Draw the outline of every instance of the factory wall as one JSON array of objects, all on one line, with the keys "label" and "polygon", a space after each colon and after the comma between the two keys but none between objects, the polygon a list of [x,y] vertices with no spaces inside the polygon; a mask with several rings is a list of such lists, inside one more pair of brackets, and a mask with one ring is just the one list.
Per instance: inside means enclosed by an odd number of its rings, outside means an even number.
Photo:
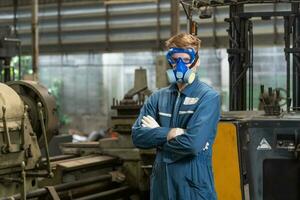
[{"label": "factory wall", "polygon": [[134,70],[141,67],[146,68],[148,77],[148,85],[150,89],[155,89],[155,62],[154,56],[157,54],[150,52],[140,52],[136,53],[115,53],[93,54],[79,54],[57,55],[44,55],[40,56],[40,82],[51,89],[55,94],[58,93],[58,101],[60,109],[63,114],[62,119],[66,124],[62,127],[67,130],[70,127],[77,129],[82,132],[88,133],[101,128],[105,128],[109,126],[109,118],[111,114],[110,106],[112,105],[112,99],[115,98],[121,100],[127,91],[133,87],[134,77]]},{"label": "factory wall", "polygon": [[[127,91],[133,87],[134,75],[134,70],[141,67],[147,69],[148,87],[155,92],[155,59],[157,55],[163,55],[165,52],[147,52],[107,53],[101,53],[53,55],[42,55],[40,58],[40,81],[45,85],[51,89],[59,87],[59,105],[64,115],[62,118],[67,120],[67,124],[63,127],[74,127],[84,132],[88,132],[109,126],[109,118],[111,115],[110,107],[114,98],[121,100]],[[267,48],[254,48],[254,108],[258,107],[259,99],[260,85],[264,83],[265,87],[278,87],[285,88],[286,77],[284,54],[281,47],[271,47]],[[229,80],[229,72],[228,57],[225,49],[201,49],[200,54],[201,65],[198,75],[201,80],[211,85],[222,94],[222,111],[228,110]]]}]

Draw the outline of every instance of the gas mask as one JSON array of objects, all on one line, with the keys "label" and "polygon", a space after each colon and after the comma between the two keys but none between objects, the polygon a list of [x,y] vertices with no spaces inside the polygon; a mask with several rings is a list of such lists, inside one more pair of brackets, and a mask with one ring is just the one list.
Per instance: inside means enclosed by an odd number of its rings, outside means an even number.
[{"label": "gas mask", "polygon": [[[195,65],[197,63],[198,57],[198,53],[193,50],[195,49],[191,48],[187,49],[177,48],[170,48],[166,56],[168,62],[172,69],[168,69],[166,73],[169,81],[171,84],[176,83],[186,83],[190,84],[194,81],[196,74],[195,76],[195,72],[192,71],[192,69]],[[189,55],[189,58],[183,58],[179,57],[175,59],[174,60],[173,56],[176,53],[185,53]],[[191,67],[187,67],[188,64],[191,64]]]}]

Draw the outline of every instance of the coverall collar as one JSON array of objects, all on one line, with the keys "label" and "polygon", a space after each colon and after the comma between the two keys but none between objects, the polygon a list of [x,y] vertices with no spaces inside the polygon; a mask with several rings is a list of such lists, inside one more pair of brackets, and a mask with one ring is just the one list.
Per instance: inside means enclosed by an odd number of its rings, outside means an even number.
[{"label": "coverall collar", "polygon": [[[180,92],[186,96],[190,96],[193,91],[195,87],[200,81],[196,78],[195,79],[192,83],[187,85],[187,86]],[[176,83],[175,83],[171,85],[169,89],[172,91],[178,91],[178,88]]]}]

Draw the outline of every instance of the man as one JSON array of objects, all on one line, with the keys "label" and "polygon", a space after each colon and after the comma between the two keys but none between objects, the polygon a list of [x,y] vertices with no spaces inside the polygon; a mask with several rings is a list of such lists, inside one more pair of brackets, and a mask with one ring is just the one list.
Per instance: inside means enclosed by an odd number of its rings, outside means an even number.
[{"label": "man", "polygon": [[139,148],[157,148],[157,153],[151,176],[150,195],[151,200],[213,200],[217,199],[214,187],[211,159],[212,155],[212,147],[215,137],[216,129],[220,114],[220,101],[219,94],[210,87],[196,78],[195,74],[200,63],[198,57],[198,51],[200,47],[200,40],[194,36],[186,33],[182,33],[172,37],[166,41],[166,46],[169,50],[167,56],[170,67],[167,73],[171,86],[161,89],[151,95],[141,110],[138,118],[132,128],[132,137],[134,145]]}]

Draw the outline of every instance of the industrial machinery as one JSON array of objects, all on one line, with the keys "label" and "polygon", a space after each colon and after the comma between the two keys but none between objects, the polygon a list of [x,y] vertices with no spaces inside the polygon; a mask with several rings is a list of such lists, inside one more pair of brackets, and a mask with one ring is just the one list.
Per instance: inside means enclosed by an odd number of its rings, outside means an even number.
[{"label": "industrial machinery", "polygon": [[155,155],[155,150],[141,150],[134,147],[131,138],[131,128],[139,113],[140,108],[143,106],[145,98],[151,94],[147,85],[146,69],[136,69],[135,74],[134,87],[125,94],[124,99],[120,101],[113,99],[113,104],[111,108],[117,112],[111,118],[111,123],[114,131],[118,132],[118,138],[110,138],[102,139],[98,142],[94,142],[70,143],[62,144],[62,149],[65,154],[78,154],[79,152],[90,155],[101,154],[109,155],[122,161],[122,165],[120,167],[120,171],[126,176],[126,181],[130,187],[136,199],[149,199],[149,179]]},{"label": "industrial machinery", "polygon": [[[228,31],[229,45],[227,51],[229,55],[230,83],[230,112],[224,113],[218,127],[217,137],[213,149],[213,168],[218,198],[224,200],[280,200],[284,199],[295,200],[300,198],[299,191],[300,184],[299,180],[300,164],[298,155],[300,146],[299,135],[300,126],[299,101],[299,80],[300,75],[299,66],[299,23],[300,1],[284,1],[292,6],[289,11],[244,12],[245,4],[278,3],[283,1],[229,1],[181,0],[190,21],[192,21],[194,13],[200,13],[200,18],[209,18],[213,7],[229,6],[229,18],[224,20],[230,25]],[[265,111],[253,112],[253,24],[251,20],[254,16],[265,20],[275,17],[282,17],[284,21],[284,31],[286,66],[286,89],[275,89],[269,88],[266,93],[261,86],[260,103],[260,108]],[[283,104],[288,108],[283,112]],[[286,95],[282,96],[283,90]],[[289,59],[292,54],[293,59]]]},{"label": "industrial machinery", "polygon": [[268,92],[265,92],[264,87],[264,85],[261,85],[261,91],[259,99],[260,101],[258,109],[260,110],[264,110],[266,115],[272,116],[273,115],[280,115],[282,112],[283,111],[282,107],[286,104],[288,104],[287,107],[290,108],[291,100],[290,102],[291,98],[287,99],[282,96],[282,92],[286,92],[284,89],[280,88],[275,88],[273,91],[272,87],[270,87],[268,88]]},{"label": "industrial machinery", "polygon": [[[37,186],[37,182],[36,177],[30,177],[26,178],[26,172],[29,170],[34,170],[40,158],[40,153],[38,143],[39,138],[35,134],[30,122],[29,116],[27,114],[28,107],[24,105],[19,95],[10,87],[4,84],[0,84],[1,106],[0,115],[1,113],[1,143],[0,141],[1,148],[0,161],[1,159],[0,170],[0,196],[6,196],[21,192],[24,199],[27,189],[36,188]],[[36,104],[39,113],[42,109],[42,103],[39,108]]]},{"label": "industrial machinery", "polygon": [[[222,1],[192,0],[181,0],[182,4],[186,11],[189,20],[189,24],[193,24],[193,16],[199,13],[207,12],[210,8],[229,6],[229,17],[224,20],[230,27],[227,29],[229,42],[228,55],[228,60],[230,68],[230,106],[230,110],[253,110],[253,25],[252,18],[260,18],[263,20],[270,20],[272,17],[283,18],[284,22],[284,42],[285,46],[284,50],[286,62],[286,95],[287,101],[291,102],[287,109],[290,110],[289,106],[294,110],[300,108],[300,88],[299,53],[299,46],[300,44],[298,39],[300,35],[299,23],[300,17],[300,1],[296,0],[277,1],[267,0],[252,0]],[[279,11],[281,10],[271,11],[249,12],[245,11],[245,6],[251,4],[262,4],[262,9],[264,4],[275,4],[277,3],[284,3],[290,5],[290,10]],[[209,18],[211,15],[207,15]],[[290,59],[291,55],[293,59]]]},{"label": "industrial machinery", "polygon": [[219,124],[217,136],[214,146],[213,161],[213,165],[217,192],[220,199],[234,199],[238,200],[242,199],[269,200],[275,200],[284,199],[295,200],[300,198],[299,189],[299,176],[300,166],[299,157],[300,115],[295,113],[286,113],[280,116],[267,116],[262,112],[237,111],[233,112],[223,113],[222,119]]},{"label": "industrial machinery", "polygon": [[[48,150],[48,142],[53,135],[57,134],[58,122],[55,100],[48,91],[48,89],[35,82],[29,81],[13,81],[6,84],[0,84],[0,103],[1,107],[0,132],[1,135],[0,144],[1,149],[0,154],[0,199],[45,199],[49,197],[53,199],[115,199],[124,198],[132,194],[132,189],[127,185],[123,183],[126,177],[117,169],[122,165],[122,161],[116,157],[101,155],[100,148],[96,144],[96,151],[92,154],[84,151],[74,152],[68,154],[50,158]],[[41,148],[44,148],[46,152],[46,158],[41,158]]]},{"label": "industrial machinery", "polygon": [[[9,82],[8,85],[0,83],[1,107],[1,142],[1,151],[0,158],[1,162],[0,169],[0,197],[8,196],[17,193],[21,192],[22,199],[26,197],[26,192],[38,187],[38,176],[34,176],[35,171],[40,164],[41,158],[40,146],[45,145],[47,150],[47,143],[53,134],[57,132],[58,121],[56,116],[55,103],[54,98],[48,93],[47,89],[33,82],[27,82],[22,81],[18,82]],[[46,172],[43,176],[52,176],[49,161],[47,166],[45,166]]]}]

